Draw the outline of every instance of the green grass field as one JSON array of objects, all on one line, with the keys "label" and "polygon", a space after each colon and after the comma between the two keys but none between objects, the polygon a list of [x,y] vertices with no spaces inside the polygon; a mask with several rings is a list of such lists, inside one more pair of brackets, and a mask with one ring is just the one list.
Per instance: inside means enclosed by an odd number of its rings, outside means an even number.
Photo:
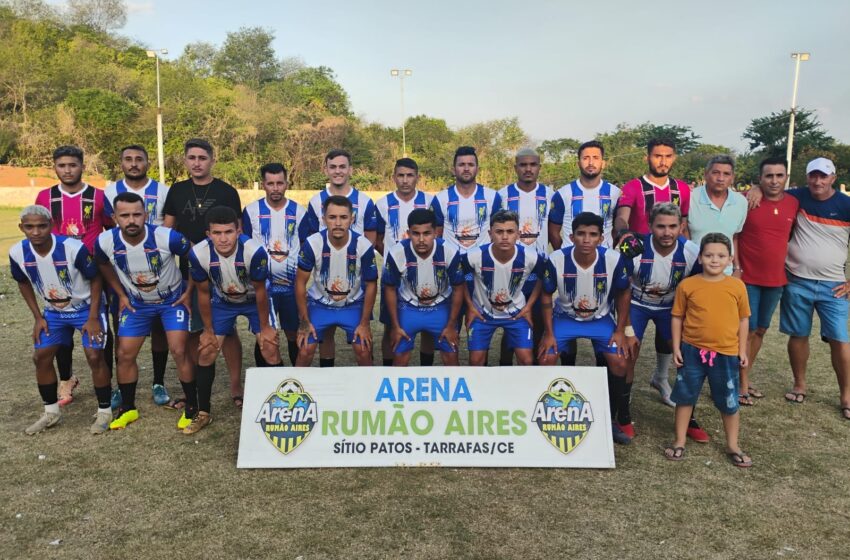
[{"label": "green grass field", "polygon": [[[616,447],[617,469],[608,471],[539,469],[417,469],[235,470],[240,415],[229,400],[225,370],[220,361],[213,403],[214,424],[193,438],[175,432],[176,412],[155,408],[150,399],[150,357],[143,348],[138,399],[142,419],[125,431],[94,437],[87,432],[96,405],[80,348],[75,351],[75,368],[83,382],[59,427],[30,438],[22,430],[42,412],[30,359],[32,320],[5,265],[0,270],[0,331],[3,341],[0,357],[0,451],[3,483],[0,487],[0,558],[303,558],[606,558],[841,558],[850,544],[850,423],[839,417],[836,385],[826,346],[813,337],[808,401],[794,406],[781,399],[791,380],[782,335],[771,329],[753,379],[768,396],[742,412],[742,444],[756,462],[750,470],[734,469],[724,457],[720,418],[704,397],[696,412],[715,440],[706,445],[689,444],[686,461],[671,464],[662,457],[661,447],[671,439],[673,414],[646,384],[654,356],[648,345],[635,384],[633,407],[638,437],[630,447]],[[16,212],[2,212],[0,239],[15,240]],[[338,337],[338,363],[353,364],[353,355]],[[171,363],[166,382],[173,393],[179,389]],[[251,348],[243,330],[246,368]],[[591,358],[588,345],[580,345],[586,365]]]}]

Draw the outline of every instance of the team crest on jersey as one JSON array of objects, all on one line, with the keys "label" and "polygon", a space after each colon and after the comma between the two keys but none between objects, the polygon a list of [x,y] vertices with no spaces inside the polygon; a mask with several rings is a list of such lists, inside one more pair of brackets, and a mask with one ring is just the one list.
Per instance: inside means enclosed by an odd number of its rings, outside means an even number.
[{"label": "team crest on jersey", "polygon": [[318,413],[317,404],[298,381],[290,378],[285,380],[280,384],[275,392],[271,393],[263,404],[256,420],[269,442],[285,456],[293,451],[309,436],[318,421]]},{"label": "team crest on jersey", "polygon": [[594,421],[593,413],[589,402],[581,393],[577,391],[572,383],[564,378],[558,378],[551,382],[548,388],[540,397],[535,405],[531,420],[536,423],[544,437],[556,448],[564,454],[572,452],[584,439]]}]

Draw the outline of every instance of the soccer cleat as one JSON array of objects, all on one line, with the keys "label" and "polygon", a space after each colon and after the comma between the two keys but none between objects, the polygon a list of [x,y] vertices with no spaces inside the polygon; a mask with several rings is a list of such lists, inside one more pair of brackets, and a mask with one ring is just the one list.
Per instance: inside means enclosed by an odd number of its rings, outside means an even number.
[{"label": "soccer cleat", "polygon": [[113,420],[113,416],[111,410],[107,411],[102,411],[98,410],[94,422],[90,428],[90,432],[95,435],[104,433],[110,430],[110,424]]},{"label": "soccer cleat", "polygon": [[212,422],[212,418],[210,414],[203,411],[199,411],[192,420],[189,426],[188,426],[183,430],[183,434],[190,435],[194,434],[210,424]]},{"label": "soccer cleat", "polygon": [[29,435],[33,435],[41,432],[58,424],[62,418],[60,413],[47,412],[45,411],[41,417],[34,423],[25,429],[25,433]]},{"label": "soccer cleat", "polygon": [[689,426],[687,429],[687,437],[698,443],[708,443],[710,440],[710,436],[704,429],[697,425],[698,426]]},{"label": "soccer cleat", "polygon": [[152,387],[152,394],[153,400],[156,405],[161,406],[168,404],[170,401],[170,397],[168,392],[164,385],[158,384],[154,384]]},{"label": "soccer cleat", "polygon": [[123,400],[119,388],[115,387],[112,391],[111,398],[111,407],[113,411],[119,410],[123,402]]},{"label": "soccer cleat", "polygon": [[73,392],[79,384],[79,380],[74,374],[67,380],[61,380],[58,389],[58,403],[60,406],[64,406],[73,402]]},{"label": "soccer cleat", "polygon": [[177,427],[178,430],[182,431],[186,428],[192,423],[192,419],[187,417],[184,410],[178,420]]},{"label": "soccer cleat", "polygon": [[632,439],[636,437],[634,428],[634,424],[630,422],[631,423],[625,424],[617,424],[621,431],[627,436]]},{"label": "soccer cleat", "polygon": [[111,430],[118,430],[126,428],[129,424],[139,420],[139,414],[137,409],[130,410],[124,411],[108,425]]},{"label": "soccer cleat", "polygon": [[616,422],[612,422],[612,437],[614,442],[622,445],[626,445],[631,444],[632,438],[627,435],[620,427]]}]

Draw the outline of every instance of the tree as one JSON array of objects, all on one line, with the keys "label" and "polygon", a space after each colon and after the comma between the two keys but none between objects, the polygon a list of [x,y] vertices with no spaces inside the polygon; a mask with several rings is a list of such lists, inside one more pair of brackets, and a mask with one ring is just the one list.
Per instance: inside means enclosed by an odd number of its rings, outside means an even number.
[{"label": "tree", "polygon": [[539,147],[540,152],[544,155],[545,161],[555,164],[560,164],[568,155],[575,155],[578,148],[581,144],[581,141],[571,138],[560,138],[558,139],[546,140],[541,143]]},{"label": "tree", "polygon": [[660,125],[656,125],[648,122],[635,127],[638,134],[637,147],[645,148],[651,139],[660,138],[671,140],[675,143],[677,151],[680,155],[690,152],[700,145],[699,141],[700,137],[688,126],[666,124]]},{"label": "tree", "polygon": [[333,71],[327,67],[306,67],[291,71],[286,77],[281,80],[269,83],[264,89],[264,94],[269,98],[291,107],[312,107],[327,114],[339,116],[350,116],[350,109],[348,96],[344,89],[335,79]]},{"label": "tree", "polygon": [[276,79],[279,75],[279,64],[272,44],[275,38],[273,31],[259,27],[243,28],[237,31],[228,33],[225,41],[214,60],[213,67],[215,74],[236,83],[257,87],[261,84]]},{"label": "tree", "polygon": [[125,3],[121,0],[68,0],[67,9],[70,20],[73,24],[85,26],[101,32],[121,28],[126,24],[127,14]]},{"label": "tree", "polygon": [[[766,157],[778,157],[786,155],[788,140],[788,132],[790,121],[790,110],[785,110],[778,112],[773,112],[767,116],[753,119],[741,137],[749,142],[749,149]],[[800,152],[808,148],[819,150],[827,150],[835,143],[834,139],[827,134],[814,111],[801,108],[796,111],[794,141],[792,160],[796,158]]]},{"label": "tree", "polygon": [[180,57],[177,62],[199,77],[205,78],[213,75],[213,68],[218,52],[214,45],[206,42],[195,42],[186,45]]}]

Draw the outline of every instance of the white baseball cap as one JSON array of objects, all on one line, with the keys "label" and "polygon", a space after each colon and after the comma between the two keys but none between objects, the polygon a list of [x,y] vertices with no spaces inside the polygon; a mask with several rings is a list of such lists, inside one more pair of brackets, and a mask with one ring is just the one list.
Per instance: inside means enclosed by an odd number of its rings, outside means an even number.
[{"label": "white baseball cap", "polygon": [[833,162],[829,159],[821,157],[813,160],[808,163],[806,170],[807,175],[814,171],[818,171],[826,175],[834,175],[836,170]]}]

